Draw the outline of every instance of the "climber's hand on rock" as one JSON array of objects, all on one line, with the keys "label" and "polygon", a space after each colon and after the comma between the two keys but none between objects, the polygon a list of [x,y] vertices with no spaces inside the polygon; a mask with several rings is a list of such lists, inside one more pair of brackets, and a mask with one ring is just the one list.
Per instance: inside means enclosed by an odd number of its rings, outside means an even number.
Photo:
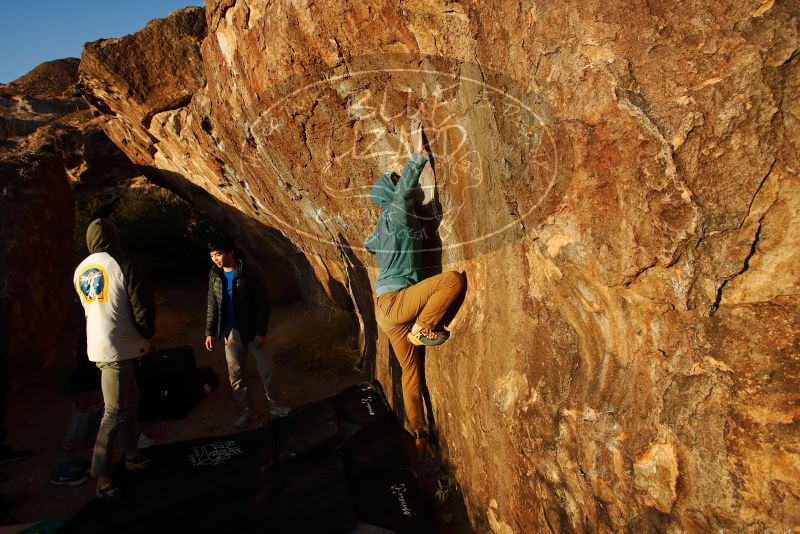
[{"label": "climber's hand on rock", "polygon": [[424,150],[423,135],[423,129],[422,122],[416,117],[411,120],[411,137],[412,145],[413,149],[416,154],[422,154]]},{"label": "climber's hand on rock", "polygon": [[207,336],[205,339],[205,347],[208,351],[212,351],[214,347],[214,343],[213,338],[212,336]]}]

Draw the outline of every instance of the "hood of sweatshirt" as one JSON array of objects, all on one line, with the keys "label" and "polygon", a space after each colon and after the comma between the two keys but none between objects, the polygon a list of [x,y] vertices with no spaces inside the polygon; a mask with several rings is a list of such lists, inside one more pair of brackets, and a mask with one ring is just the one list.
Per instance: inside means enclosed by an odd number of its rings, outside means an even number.
[{"label": "hood of sweatshirt", "polygon": [[87,247],[90,253],[106,252],[111,253],[121,253],[121,247],[119,235],[116,227],[109,219],[96,219],[89,224],[86,234],[86,241]]},{"label": "hood of sweatshirt", "polygon": [[372,201],[383,209],[392,203],[394,196],[396,187],[392,180],[393,173],[389,173],[382,175],[377,179],[370,192],[370,197]]}]

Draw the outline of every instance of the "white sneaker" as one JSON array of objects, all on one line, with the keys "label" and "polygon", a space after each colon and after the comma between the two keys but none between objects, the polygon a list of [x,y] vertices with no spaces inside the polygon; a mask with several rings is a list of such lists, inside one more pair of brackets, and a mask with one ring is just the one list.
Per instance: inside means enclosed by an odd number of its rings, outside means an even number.
[{"label": "white sneaker", "polygon": [[258,418],[258,413],[250,408],[245,408],[240,415],[234,422],[234,427],[238,429],[243,429],[250,425],[254,420]]},{"label": "white sneaker", "polygon": [[144,432],[141,432],[138,437],[137,448],[142,449],[148,448],[154,445],[154,440],[146,435]]},{"label": "white sneaker", "polygon": [[270,414],[274,416],[280,417],[284,417],[288,415],[290,410],[287,407],[276,404],[273,404],[270,408]]}]

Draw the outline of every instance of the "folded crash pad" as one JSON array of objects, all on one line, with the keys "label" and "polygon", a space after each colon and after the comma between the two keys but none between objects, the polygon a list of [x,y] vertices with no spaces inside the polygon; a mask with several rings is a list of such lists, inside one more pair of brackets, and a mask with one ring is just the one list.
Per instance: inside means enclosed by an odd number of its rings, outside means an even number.
[{"label": "folded crash pad", "polygon": [[122,498],[111,502],[93,500],[63,527],[62,531],[81,533],[108,532],[122,533],[161,532],[165,525],[187,532],[222,532],[238,524],[245,525],[254,507],[262,472],[271,462],[272,446],[266,429],[258,429],[244,433],[206,438],[151,447],[146,452],[152,463],[152,467],[139,471],[126,471],[120,468],[113,477],[123,492]]},{"label": "folded crash pad", "polygon": [[347,389],[333,397],[297,408],[289,416],[275,420],[265,427],[247,432],[151,447],[145,452],[153,461],[152,468],[134,472],[121,471],[114,477],[125,493],[117,502],[90,502],[63,528],[65,532],[113,532],[120,533],[164,530],[165,526],[183,532],[230,532],[319,533],[368,532],[423,533],[435,531],[433,519],[414,475],[409,469],[404,445],[405,435],[378,386],[362,384]]}]

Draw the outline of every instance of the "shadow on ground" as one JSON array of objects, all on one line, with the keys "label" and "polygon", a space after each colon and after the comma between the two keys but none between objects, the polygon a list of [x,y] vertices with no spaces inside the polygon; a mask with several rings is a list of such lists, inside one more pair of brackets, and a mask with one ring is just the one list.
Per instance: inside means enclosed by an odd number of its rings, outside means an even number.
[{"label": "shadow on ground", "polygon": [[[26,499],[12,508],[13,515],[23,522],[51,519],[67,519],[93,497],[93,486],[91,482],[75,487],[48,484],[48,477],[54,466],[74,455],[90,458],[91,448],[67,452],[61,446],[73,401],[80,397],[100,397],[99,392],[68,395],[64,393],[74,356],[65,354],[56,360],[64,365],[53,364],[40,374],[12,386],[7,422],[12,447],[33,450],[34,455],[30,460],[2,467],[11,477],[0,485],[0,492]],[[300,303],[276,307],[271,315],[268,339],[275,356],[277,380],[290,406],[296,406],[330,396],[368,377],[355,371],[361,356],[350,315],[331,309],[309,310]],[[204,277],[176,287],[160,288],[156,291],[159,308],[156,346],[163,348],[185,345],[193,346],[198,366],[211,366],[221,379],[220,385],[182,420],[142,424],[143,430],[159,444],[231,433],[236,411],[228,384],[223,350],[219,346],[211,353],[202,348],[207,281]],[[439,494],[447,498],[442,506],[437,505],[435,494],[440,485],[447,485],[448,475],[431,455],[418,457],[413,465],[432,504],[436,506],[441,532],[459,534],[471,532],[460,495],[454,487]],[[265,398],[255,396],[259,412],[268,413]],[[257,382],[254,366],[248,369],[248,379],[253,386]]]}]

